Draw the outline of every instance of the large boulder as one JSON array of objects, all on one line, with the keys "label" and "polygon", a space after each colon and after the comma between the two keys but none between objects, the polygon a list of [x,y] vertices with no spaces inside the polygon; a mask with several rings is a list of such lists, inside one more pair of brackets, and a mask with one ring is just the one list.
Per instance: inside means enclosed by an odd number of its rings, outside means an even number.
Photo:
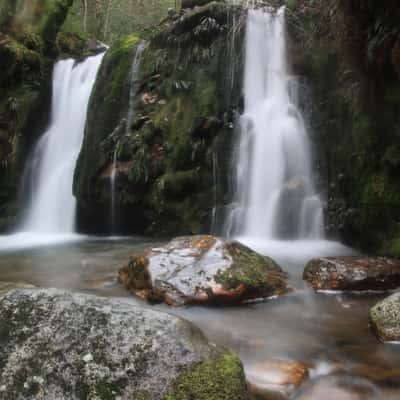
[{"label": "large boulder", "polygon": [[400,341],[400,291],[377,303],[370,311],[370,320],[373,328],[379,338],[383,341],[387,342]]},{"label": "large boulder", "polygon": [[388,290],[396,288],[400,286],[400,260],[383,257],[355,257],[347,256],[345,257],[329,257],[317,258],[310,261],[305,268],[303,277],[315,290]]},{"label": "large boulder", "polygon": [[24,399],[92,399],[107,400],[112,399],[147,400],[156,399],[241,400],[247,399],[247,395],[242,366],[237,356],[209,344],[201,332],[191,324],[175,316],[120,301],[92,296],[71,293],[54,289],[41,290],[16,290],[0,297],[0,398],[5,400]]},{"label": "large boulder", "polygon": [[262,256],[238,242],[211,236],[190,236],[176,238],[163,247],[148,249],[144,254],[131,258],[127,265],[122,268],[119,273],[119,279],[130,292],[149,301],[164,301],[170,305],[181,305],[193,303],[236,303],[249,300],[283,294],[287,291],[286,275],[272,259]]}]

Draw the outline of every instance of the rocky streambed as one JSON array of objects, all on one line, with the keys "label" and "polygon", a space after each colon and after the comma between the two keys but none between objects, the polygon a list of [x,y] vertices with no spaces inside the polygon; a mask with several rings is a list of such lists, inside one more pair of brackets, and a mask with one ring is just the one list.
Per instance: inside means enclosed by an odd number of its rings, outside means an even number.
[{"label": "rocky streambed", "polygon": [[[3,252],[0,259],[0,287],[2,321],[11,321],[11,325],[2,323],[2,361],[0,367],[3,381],[14,390],[19,383],[26,398],[45,398],[45,387],[50,382],[57,388],[55,376],[72,381],[66,399],[82,383],[87,398],[122,398],[131,392],[157,399],[215,399],[236,398],[273,399],[321,399],[321,392],[325,399],[398,399],[400,391],[400,347],[391,343],[383,344],[376,335],[377,329],[372,329],[373,312],[369,310],[391,293],[384,292],[331,290],[323,293],[312,290],[302,278],[305,265],[315,256],[343,254],[344,250],[327,243],[286,245],[286,255],[282,247],[272,247],[261,252],[270,256],[274,263],[263,264],[268,258],[258,255],[261,265],[273,265],[273,270],[282,274],[285,290],[276,297],[250,303],[242,298],[226,297],[226,288],[218,287],[217,294],[222,292],[224,301],[201,302],[184,307],[170,307],[162,295],[153,306],[127,291],[117,282],[118,271],[145,255],[166,262],[170,253],[174,258],[176,270],[174,276],[172,264],[167,264],[166,283],[186,272],[177,266],[183,243],[195,245],[191,252],[185,252],[186,268],[194,268],[193,255],[196,262],[207,261],[210,254],[222,256],[227,274],[232,266],[229,254],[215,252],[215,247],[233,244],[210,237],[195,237],[164,244],[141,239],[116,239],[112,240],[89,238],[78,242],[43,248]],[[215,378],[212,384],[224,389],[202,395],[196,388],[208,388],[204,383],[211,377]],[[212,277],[203,281],[211,286],[205,289],[194,279],[196,288],[214,299],[212,291],[215,287]],[[64,290],[20,289],[10,292],[13,282],[20,286],[57,287]],[[156,389],[154,374],[165,379],[164,389]],[[18,328],[18,316],[25,312],[28,323]],[[247,247],[240,245],[235,249],[247,255],[254,253]],[[245,282],[245,274],[228,289],[233,290]],[[188,376],[194,377],[199,386],[184,385]],[[100,295],[95,297],[81,294],[71,294],[70,290]],[[167,372],[157,373],[167,358]],[[175,386],[186,390],[171,397]],[[248,389],[243,385],[242,364],[245,371]],[[145,346],[143,358],[138,356],[138,347]],[[145,282],[155,282],[160,276],[149,274],[153,278]],[[206,365],[205,376],[200,372],[199,365]],[[131,373],[133,378],[127,383],[122,380]],[[178,295],[176,305],[186,305]],[[235,387],[235,395],[228,391]],[[29,397],[31,389],[36,397]],[[147,323],[151,328],[142,330]]]}]

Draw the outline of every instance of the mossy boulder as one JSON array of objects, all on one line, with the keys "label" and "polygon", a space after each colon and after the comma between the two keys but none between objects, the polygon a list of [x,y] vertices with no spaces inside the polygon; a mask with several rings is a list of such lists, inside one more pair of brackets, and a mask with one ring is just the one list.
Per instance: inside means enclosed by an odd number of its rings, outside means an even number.
[{"label": "mossy boulder", "polygon": [[400,342],[400,291],[384,299],[371,308],[370,313],[370,319],[372,327],[379,339],[385,342]]},{"label": "mossy boulder", "polygon": [[[228,176],[221,170],[228,164],[229,146],[233,137],[233,121],[240,104],[242,67],[243,19],[245,12],[239,7],[229,6],[220,2],[211,2],[206,5],[171,16],[159,26],[139,33],[139,38],[132,36],[117,41],[111,48],[105,58],[90,101],[84,142],[75,176],[74,191],[78,200],[82,229],[92,231],[109,229],[110,222],[108,217],[111,202],[110,187],[110,175],[115,155],[118,167],[115,198],[120,214],[118,224],[121,231],[166,235],[202,233],[210,228],[213,202],[218,206],[226,201]],[[136,78],[130,75],[138,44],[145,42]],[[214,177],[216,157],[221,168],[216,173],[224,178],[217,183]],[[135,96],[129,96],[132,88]],[[235,17],[238,24],[233,27]]]},{"label": "mossy boulder", "polygon": [[119,272],[119,279],[127,289],[136,295],[150,301],[163,301],[170,305],[178,306],[186,304],[203,303],[230,304],[284,294],[288,290],[287,283],[287,276],[273,260],[257,253],[238,242],[211,236],[178,237],[162,247],[149,249],[143,254],[133,257]]},{"label": "mossy boulder", "polygon": [[0,356],[0,397],[5,400],[20,398],[66,399],[93,398],[102,400],[121,399],[154,400],[248,400],[243,368],[237,356],[209,343],[200,330],[191,324],[177,317],[126,302],[86,295],[76,294],[53,289],[41,290],[15,290],[0,296],[0,341],[2,349]]},{"label": "mossy boulder", "polygon": [[349,256],[345,257],[331,257],[317,258],[312,260],[306,265],[303,276],[303,279],[316,290],[355,290],[359,291],[366,290],[390,290],[400,287],[400,260],[383,257],[356,257]]}]

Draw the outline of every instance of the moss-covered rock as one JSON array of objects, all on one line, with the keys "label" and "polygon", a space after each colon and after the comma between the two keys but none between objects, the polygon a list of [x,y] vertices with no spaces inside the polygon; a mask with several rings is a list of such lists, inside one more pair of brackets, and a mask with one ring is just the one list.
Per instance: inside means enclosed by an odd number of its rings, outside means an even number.
[{"label": "moss-covered rock", "polygon": [[[220,193],[218,200],[222,203],[228,191],[216,186],[213,180],[213,155],[224,146],[224,158],[233,134],[234,110],[239,107],[241,91],[243,9],[216,2],[169,17],[160,26],[140,34],[146,39],[136,82],[131,82],[130,71],[140,40],[134,35],[117,41],[106,56],[90,102],[84,145],[81,153],[75,178],[75,192],[78,199],[81,219],[86,230],[107,229],[110,204],[110,177],[115,151],[118,165],[116,199],[120,212],[119,229],[160,235],[173,234],[201,233],[209,229],[212,209],[216,192]],[[130,90],[133,83],[136,95],[129,105]],[[104,222],[99,228],[98,220]]]},{"label": "moss-covered rock", "polygon": [[370,311],[370,319],[373,329],[381,341],[387,342],[400,341],[400,293],[395,293],[375,305]]},{"label": "moss-covered rock", "polygon": [[0,293],[0,341],[2,350],[0,356],[0,397],[5,400],[19,398],[55,398],[60,399],[93,398],[101,400],[125,399],[144,400],[248,400],[243,368],[237,356],[209,343],[200,330],[188,322],[177,317],[121,301],[49,289],[45,290],[14,290],[4,295]]},{"label": "moss-covered rock", "polygon": [[[232,400],[230,399],[244,400],[248,398],[243,384],[244,380],[243,370],[240,361],[236,355],[232,354],[226,354],[211,361],[206,361],[199,364],[190,370],[181,374],[172,385],[170,392],[164,400],[184,400],[188,399],[209,400]],[[242,380],[237,379],[239,375],[242,376]]]},{"label": "moss-covered rock", "polygon": [[119,271],[119,279],[133,294],[151,301],[163,301],[171,305],[179,305],[195,303],[238,303],[249,300],[284,294],[288,290],[286,280],[287,276],[274,261],[255,252],[238,242],[226,240],[211,236],[178,237],[163,247],[148,249],[144,254],[134,257]]}]

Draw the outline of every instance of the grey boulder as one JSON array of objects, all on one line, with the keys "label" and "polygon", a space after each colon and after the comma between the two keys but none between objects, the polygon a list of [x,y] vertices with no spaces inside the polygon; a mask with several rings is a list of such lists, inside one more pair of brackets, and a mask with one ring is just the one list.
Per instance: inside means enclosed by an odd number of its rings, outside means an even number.
[{"label": "grey boulder", "polygon": [[17,289],[0,296],[0,399],[5,400],[34,399],[58,400],[69,399],[129,400],[182,399],[248,399],[242,366],[236,355],[210,344],[199,329],[183,319],[119,300],[67,292],[54,289],[39,290]]}]

